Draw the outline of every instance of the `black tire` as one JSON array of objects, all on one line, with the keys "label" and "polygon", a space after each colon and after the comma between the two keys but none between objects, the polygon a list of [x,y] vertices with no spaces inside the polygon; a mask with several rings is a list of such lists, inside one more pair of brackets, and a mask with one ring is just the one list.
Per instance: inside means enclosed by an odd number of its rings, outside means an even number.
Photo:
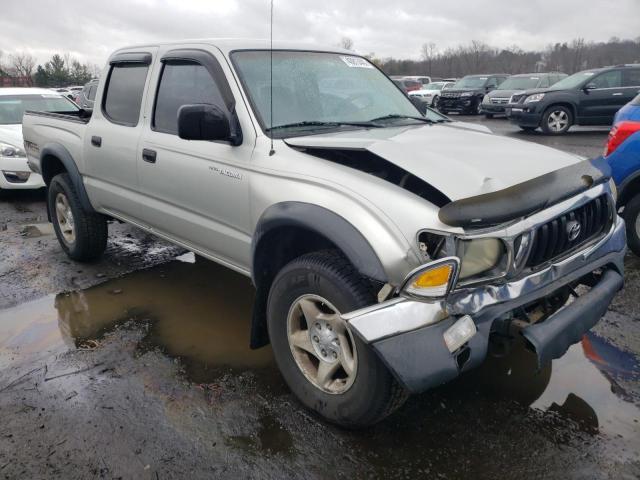
[{"label": "black tire", "polygon": [[[91,261],[100,257],[106,249],[108,230],[106,219],[103,215],[93,212],[88,212],[84,210],[80,202],[78,195],[71,179],[66,172],[55,176],[50,183],[47,194],[47,205],[57,238],[62,248],[71,259],[82,262]],[[73,218],[74,241],[69,241],[62,232],[61,225],[56,213],[56,200],[61,193],[67,199]]]},{"label": "black tire", "polygon": [[629,247],[636,255],[640,256],[640,193],[634,197],[626,204],[623,215],[626,223],[627,241]]},{"label": "black tire", "polygon": [[320,296],[335,306],[341,314],[375,303],[375,298],[369,287],[346,259],[336,251],[322,251],[304,255],[287,264],[277,275],[270,290],[267,309],[269,335],[277,365],[290,389],[304,405],[330,422],[346,427],[354,428],[367,426],[380,421],[402,405],[408,396],[405,390],[396,380],[371,348],[367,347],[357,336],[353,335],[358,362],[355,378],[349,389],[341,393],[327,393],[316,386],[305,376],[294,358],[289,342],[287,319],[291,306],[303,295],[311,294]]},{"label": "black tire", "polygon": [[485,113],[485,118],[489,119],[493,119],[494,118],[494,114],[488,113],[486,115]]},{"label": "black tire", "polygon": [[[545,134],[552,135],[561,135],[566,133],[573,124],[573,116],[571,111],[566,107],[557,105],[553,105],[546,109],[542,117],[541,123],[540,127]],[[555,128],[550,125],[550,117],[554,115],[566,116],[566,123],[561,127]]]},{"label": "black tire", "polygon": [[431,105],[431,107],[437,110],[439,109],[439,96],[436,95],[433,99]]},{"label": "black tire", "polygon": [[520,125],[519,128],[524,131],[527,132],[534,132],[537,128],[538,127],[528,126],[524,126]]}]

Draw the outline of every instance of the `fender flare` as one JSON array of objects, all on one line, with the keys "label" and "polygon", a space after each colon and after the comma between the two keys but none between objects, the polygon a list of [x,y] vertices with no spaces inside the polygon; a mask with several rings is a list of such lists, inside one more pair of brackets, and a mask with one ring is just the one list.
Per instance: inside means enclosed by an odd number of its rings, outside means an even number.
[{"label": "fender flare", "polygon": [[[314,204],[292,201],[274,204],[265,210],[258,221],[252,241],[252,266],[255,265],[258,246],[263,237],[275,228],[284,227],[300,227],[325,237],[339,248],[345,255],[356,269],[364,276],[386,283],[387,276],[380,260],[370,244],[355,226],[339,215],[323,207]],[[256,269],[252,267],[252,279],[257,286]]]},{"label": "fender flare", "polygon": [[[51,161],[47,158],[54,157],[60,161],[69,175],[78,195],[81,204],[84,210],[88,212],[96,212],[92,206],[83,183],[81,175],[76,164],[68,150],[60,144],[56,143],[48,143],[40,150],[40,169],[44,178],[47,179],[47,164]],[[49,177],[47,184],[49,184],[50,179]]]}]

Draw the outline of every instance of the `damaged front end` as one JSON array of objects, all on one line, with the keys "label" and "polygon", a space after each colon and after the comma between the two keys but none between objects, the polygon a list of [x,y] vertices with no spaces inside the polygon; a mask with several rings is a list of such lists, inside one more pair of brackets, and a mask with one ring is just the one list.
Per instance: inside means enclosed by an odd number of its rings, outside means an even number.
[{"label": "damaged front end", "polygon": [[[442,238],[432,232],[419,238],[421,248],[431,261],[410,274],[392,298],[373,306],[343,315],[355,333],[371,346],[403,385],[411,392],[420,392],[448,381],[483,362],[489,348],[490,340],[522,338],[537,356],[540,365],[560,357],[601,318],[615,295],[623,286],[623,260],[626,250],[624,221],[616,214],[613,194],[606,178],[594,186],[515,222],[493,228],[484,228],[473,234]],[[422,278],[424,284],[440,275],[443,279],[442,265],[448,262],[452,267],[445,290],[434,290],[422,297],[408,287],[416,284],[417,273],[428,272]],[[499,252],[497,256],[480,268],[473,262],[464,263],[471,246],[484,252]],[[487,243],[487,239],[495,239],[499,244]]]}]

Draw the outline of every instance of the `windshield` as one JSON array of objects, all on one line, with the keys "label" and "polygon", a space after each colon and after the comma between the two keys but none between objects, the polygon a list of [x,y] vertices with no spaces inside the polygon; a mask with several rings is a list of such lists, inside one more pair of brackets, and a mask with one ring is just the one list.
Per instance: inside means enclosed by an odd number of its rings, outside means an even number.
[{"label": "windshield", "polygon": [[553,90],[568,89],[576,88],[580,86],[594,76],[598,72],[592,71],[582,71],[584,72],[579,72],[565,78],[556,83],[551,87]]},{"label": "windshield", "polygon": [[488,78],[489,77],[483,76],[467,76],[456,82],[452,88],[453,89],[471,89],[480,88],[484,86]]},{"label": "windshield", "polygon": [[535,88],[538,84],[541,78],[537,76],[532,76],[530,77],[510,77],[505,80],[498,88],[498,90],[523,90]]},{"label": "windshield", "polygon": [[[301,134],[300,130],[324,130],[341,126],[335,124],[356,123],[361,127],[375,119],[385,118],[385,125],[404,122],[415,123],[415,121],[401,117],[421,117],[420,113],[394,83],[368,61],[361,57],[321,52],[273,51],[273,122],[271,118],[270,51],[235,51],[231,57],[263,130],[272,132],[280,138],[294,134]],[[446,121],[446,117],[429,110],[425,118],[434,121]]]},{"label": "windshield", "polygon": [[28,110],[61,113],[73,113],[79,110],[77,106],[67,99],[57,94],[50,94],[7,95],[0,95],[0,124],[21,124],[24,112]]}]

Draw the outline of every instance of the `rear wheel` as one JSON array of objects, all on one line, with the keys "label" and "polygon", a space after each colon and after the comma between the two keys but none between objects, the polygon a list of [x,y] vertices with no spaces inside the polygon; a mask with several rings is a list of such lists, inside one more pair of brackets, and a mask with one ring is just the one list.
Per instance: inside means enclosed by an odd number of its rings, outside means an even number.
[{"label": "rear wheel", "polygon": [[84,211],[72,181],[67,173],[55,175],[49,186],[47,198],[47,204],[51,220],[53,224],[55,233],[62,248],[71,259],[79,261],[91,261],[101,256],[106,247],[108,231],[107,224],[105,217],[97,213]]},{"label": "rear wheel", "polygon": [[554,135],[558,135],[566,133],[572,125],[573,120],[571,111],[567,108],[562,106],[550,106],[544,113],[542,118],[541,127],[544,133]]},{"label": "rear wheel", "polygon": [[636,255],[640,256],[640,194],[638,194],[627,203],[624,210],[624,217],[626,225],[627,235],[627,240],[629,247]]},{"label": "rear wheel", "polygon": [[490,119],[494,118],[494,114],[488,113],[489,114],[485,114],[485,118]]},{"label": "rear wheel", "polygon": [[276,362],[288,386],[306,407],[318,413],[327,420],[344,426],[359,427],[370,425],[382,419],[402,405],[407,395],[375,353],[351,331],[341,314],[375,303],[375,298],[367,285],[347,260],[336,251],[323,251],[305,255],[292,261],[279,272],[271,288],[268,301],[268,330]]}]

